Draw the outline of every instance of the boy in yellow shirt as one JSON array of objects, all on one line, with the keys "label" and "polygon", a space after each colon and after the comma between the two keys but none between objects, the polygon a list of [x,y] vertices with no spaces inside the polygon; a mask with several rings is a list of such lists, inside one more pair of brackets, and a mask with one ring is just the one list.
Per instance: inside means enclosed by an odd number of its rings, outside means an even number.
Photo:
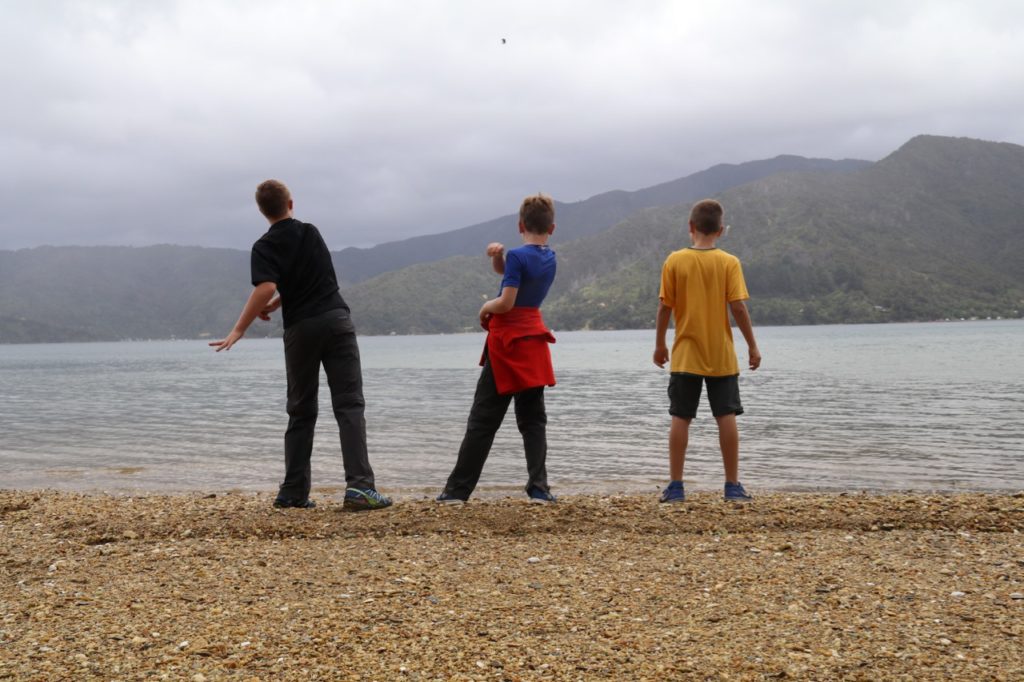
[{"label": "boy in yellow shirt", "polygon": [[670,315],[675,319],[675,338],[671,352],[671,378],[668,389],[672,421],[669,438],[670,481],[659,501],[668,503],[684,501],[683,469],[690,422],[696,416],[702,385],[706,383],[712,412],[717,422],[726,480],[724,494],[726,500],[746,502],[752,499],[740,483],[738,473],[739,441],[736,416],[743,413],[738,384],[738,368],[729,319],[730,310],[748,345],[750,370],[756,370],[762,360],[754,336],[751,320],[744,301],[749,298],[738,258],[717,248],[716,243],[724,231],[724,209],[718,201],[707,199],[694,204],[689,217],[689,230],[692,246],[671,253],[663,265],[656,326],[656,341],[653,362],[663,368],[670,356],[665,340]]}]

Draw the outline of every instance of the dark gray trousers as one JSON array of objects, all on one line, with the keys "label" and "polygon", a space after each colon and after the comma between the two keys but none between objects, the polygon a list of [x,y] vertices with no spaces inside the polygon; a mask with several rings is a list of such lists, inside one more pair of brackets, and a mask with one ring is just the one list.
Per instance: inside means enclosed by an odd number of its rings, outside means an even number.
[{"label": "dark gray trousers", "polygon": [[489,360],[487,360],[479,377],[465,435],[460,448],[456,464],[448,479],[445,490],[448,495],[467,500],[477,484],[497,431],[501,425],[510,403],[514,400],[517,425],[523,439],[526,458],[528,478],[526,489],[535,486],[547,492],[546,463],[547,446],[546,437],[546,415],[543,386],[514,394],[502,395],[498,394]]},{"label": "dark gray trousers", "polygon": [[285,478],[277,495],[282,498],[307,499],[311,485],[311,457],[315,425],[317,420],[320,367],[322,363],[328,380],[334,415],[338,425],[347,487],[374,488],[374,475],[368,460],[360,359],[354,326],[347,310],[339,309],[299,321],[285,330],[284,341],[287,381],[287,410],[289,422],[285,437]]}]

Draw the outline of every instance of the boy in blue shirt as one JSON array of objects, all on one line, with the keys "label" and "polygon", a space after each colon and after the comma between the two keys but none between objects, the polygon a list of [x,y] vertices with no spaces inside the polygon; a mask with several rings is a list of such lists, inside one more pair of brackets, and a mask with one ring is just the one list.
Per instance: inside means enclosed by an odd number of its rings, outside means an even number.
[{"label": "boy in blue shirt", "polygon": [[496,273],[503,275],[499,296],[486,302],[479,311],[481,325],[489,331],[481,363],[482,367],[465,433],[456,464],[438,501],[459,505],[467,500],[477,484],[497,431],[503,420],[510,402],[514,400],[517,425],[523,438],[528,474],[526,490],[531,502],[554,503],[556,498],[549,491],[546,473],[546,414],[543,392],[545,386],[555,386],[555,381],[548,344],[556,340],[543,323],[540,307],[555,277],[557,257],[546,243],[555,229],[553,200],[549,197],[540,194],[523,199],[518,226],[524,245],[506,252],[502,243],[491,243],[486,252]]}]

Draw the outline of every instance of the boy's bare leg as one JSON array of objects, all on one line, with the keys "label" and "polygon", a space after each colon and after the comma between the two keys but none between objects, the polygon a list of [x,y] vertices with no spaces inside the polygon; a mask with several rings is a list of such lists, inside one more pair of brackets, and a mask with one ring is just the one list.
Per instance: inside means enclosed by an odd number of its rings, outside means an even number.
[{"label": "boy's bare leg", "polygon": [[716,418],[719,431],[719,439],[725,473],[726,481],[732,483],[739,483],[738,468],[739,446],[739,437],[735,414],[729,414]]},{"label": "boy's bare leg", "polygon": [[669,440],[670,468],[670,481],[682,480],[686,450],[688,445],[688,431],[691,420],[673,416],[670,429]]}]

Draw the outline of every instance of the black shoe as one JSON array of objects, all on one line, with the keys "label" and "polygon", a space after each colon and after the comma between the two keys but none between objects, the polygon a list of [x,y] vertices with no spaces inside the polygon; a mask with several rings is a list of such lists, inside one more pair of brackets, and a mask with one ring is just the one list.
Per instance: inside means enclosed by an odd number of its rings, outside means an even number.
[{"label": "black shoe", "polygon": [[346,491],[343,503],[343,508],[350,511],[359,511],[381,509],[386,508],[392,505],[393,501],[389,498],[383,495],[373,488],[358,488],[348,487]]},{"label": "black shoe", "polygon": [[285,498],[277,497],[272,505],[276,508],[296,508],[311,509],[316,507],[315,502],[309,499],[301,500],[293,498]]}]

